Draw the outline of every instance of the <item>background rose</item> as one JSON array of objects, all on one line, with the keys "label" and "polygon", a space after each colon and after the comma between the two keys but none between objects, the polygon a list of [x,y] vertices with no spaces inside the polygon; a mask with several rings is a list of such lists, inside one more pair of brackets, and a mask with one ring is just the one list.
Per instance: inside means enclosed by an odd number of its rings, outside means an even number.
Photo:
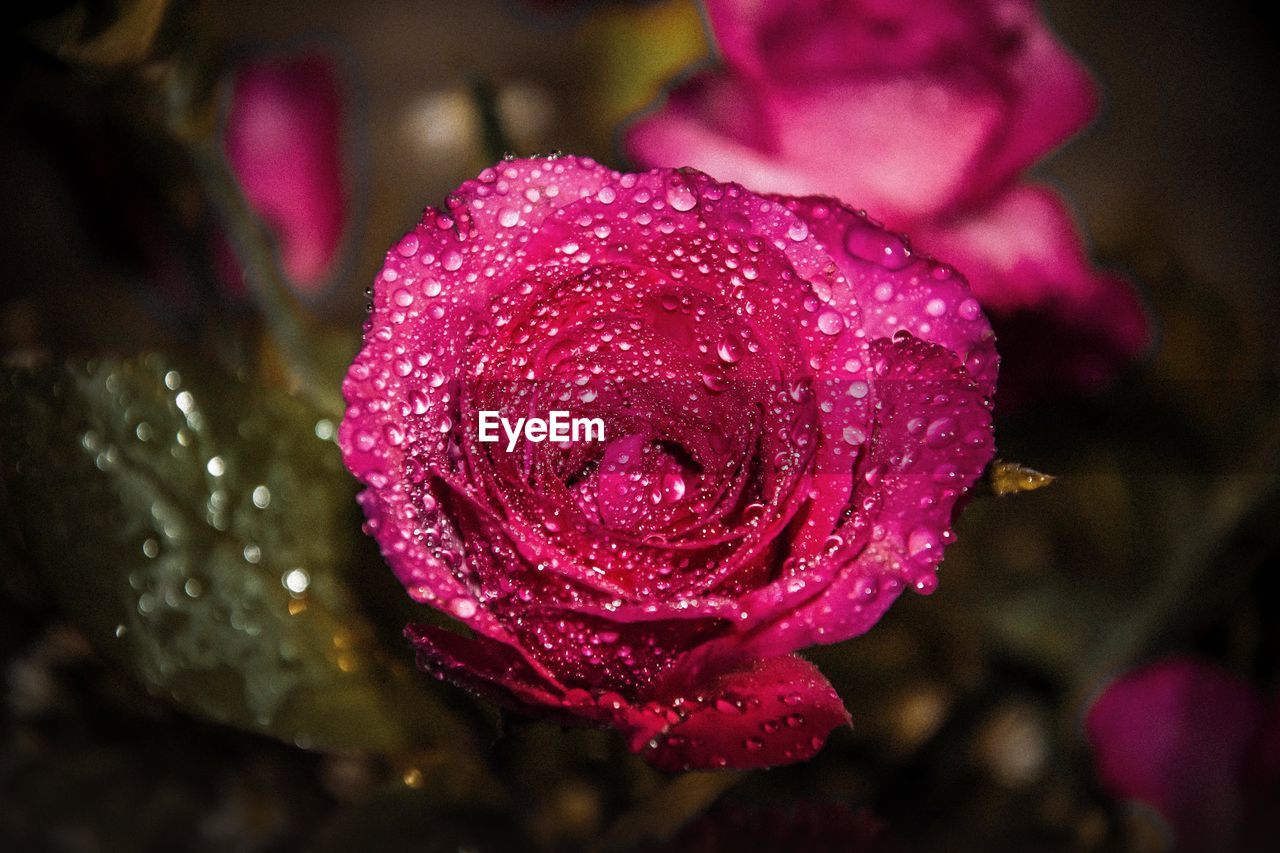
[{"label": "background rose", "polygon": [[1145,802],[1169,822],[1179,850],[1200,851],[1249,848],[1240,835],[1244,818],[1251,806],[1263,811],[1280,777],[1280,703],[1275,696],[1268,703],[1251,685],[1216,662],[1178,655],[1123,673],[1105,687],[1088,710],[1084,723],[1100,783],[1118,800]]},{"label": "background rose", "polygon": [[247,200],[277,241],[281,268],[295,286],[305,291],[316,291],[332,279],[347,222],[348,197],[343,160],[343,102],[336,63],[322,52],[259,58],[242,64],[234,74],[223,134],[226,157]]},{"label": "background rose", "polygon": [[1144,313],[1128,280],[1093,266],[1071,215],[1055,190],[1020,180],[1025,170],[1081,128],[1096,110],[1097,95],[1088,74],[1047,29],[1032,0],[924,0],[915,3],[709,0],[703,5],[724,66],[699,72],[671,92],[663,108],[633,124],[626,136],[628,151],[642,166],[692,165],[759,190],[796,194],[829,192],[858,205],[964,272],[1000,334],[1009,365],[1001,387],[1021,395],[1034,388],[1095,387],[1145,348],[1149,335]]},{"label": "background rose", "polygon": [[[659,767],[763,766],[807,758],[847,715],[834,691],[814,667],[789,653],[808,645],[840,641],[869,629],[906,584],[930,592],[954,507],[992,456],[989,406],[997,364],[990,328],[961,277],[923,257],[904,257],[902,241],[832,199],[763,197],[692,171],[613,172],[583,158],[504,161],[463,186],[390,251],[375,286],[374,312],[344,388],[349,407],[339,435],[348,466],[368,487],[361,496],[370,530],[411,595],[464,621],[473,637],[426,625],[409,628],[424,666],[520,710],[616,726]],[[483,445],[477,441],[477,411],[498,409],[511,419],[557,408],[605,419],[606,443]]]}]

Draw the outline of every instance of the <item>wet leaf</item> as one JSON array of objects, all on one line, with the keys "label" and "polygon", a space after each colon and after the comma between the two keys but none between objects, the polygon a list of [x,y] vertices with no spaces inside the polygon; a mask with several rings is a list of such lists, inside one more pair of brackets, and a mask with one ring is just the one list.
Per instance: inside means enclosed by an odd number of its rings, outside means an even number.
[{"label": "wet leaf", "polygon": [[344,471],[332,437],[335,425],[288,395],[153,356],[10,372],[3,380],[0,429],[3,475],[26,547],[61,604],[100,651],[117,660],[150,689],[201,715],[308,746],[394,750],[465,746],[466,731],[405,664],[380,652],[352,581],[363,542],[353,499],[354,484]]},{"label": "wet leaf", "polygon": [[116,66],[139,62],[147,57],[163,22],[170,0],[120,0],[112,5],[113,19],[103,28],[95,29],[92,22],[102,11],[93,7],[97,4],[77,3],[57,17],[33,29],[33,36],[37,42],[65,61],[98,66]]}]

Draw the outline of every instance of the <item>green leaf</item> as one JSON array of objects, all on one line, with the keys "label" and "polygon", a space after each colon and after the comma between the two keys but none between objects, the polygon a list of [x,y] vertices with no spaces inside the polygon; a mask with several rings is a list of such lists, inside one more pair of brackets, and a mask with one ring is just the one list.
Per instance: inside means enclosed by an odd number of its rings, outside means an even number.
[{"label": "green leaf", "polygon": [[395,751],[466,747],[468,731],[408,665],[407,647],[382,654],[357,594],[368,580],[389,581],[389,570],[360,557],[368,546],[360,531],[353,486],[331,436],[336,426],[293,397],[154,355],[128,360],[104,360],[8,373],[0,390],[3,475],[26,547],[61,604],[101,652],[119,661],[147,687],[206,717],[313,747]]}]

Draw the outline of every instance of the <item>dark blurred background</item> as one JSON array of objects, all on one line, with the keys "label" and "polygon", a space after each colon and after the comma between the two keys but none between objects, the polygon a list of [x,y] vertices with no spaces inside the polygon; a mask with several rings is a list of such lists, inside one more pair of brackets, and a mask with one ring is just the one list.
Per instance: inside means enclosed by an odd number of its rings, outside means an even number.
[{"label": "dark blurred background", "polygon": [[[1280,685],[1280,610],[1277,606],[1280,335],[1280,126],[1277,28],[1267,3],[1111,0],[1044,5],[1060,36],[1092,67],[1107,95],[1101,117],[1041,170],[1073,198],[1099,258],[1136,276],[1158,326],[1152,355],[1098,397],[1052,400],[1001,417],[1000,456],[1058,475],[1050,489],[969,505],[932,598],[905,597],[868,636],[814,653],[856,718],[812,763],[772,771],[663,779],[626,754],[611,735],[538,725],[514,728],[414,672],[397,632],[407,617],[392,579],[366,542],[351,544],[346,577],[355,592],[330,601],[336,644],[347,618],[358,619],[388,682],[430,692],[431,708],[481,734],[483,767],[453,754],[410,698],[377,700],[399,737],[312,736],[309,721],[258,723],[190,698],[205,686],[172,689],[162,660],[141,665],[102,650],[92,605],[73,591],[93,588],[92,542],[49,558],[7,520],[31,508],[7,507],[0,558],[0,838],[18,850],[481,850],[618,848],[665,835],[674,848],[729,849],[735,832],[823,849],[857,849],[871,824],[889,849],[1164,850],[1170,837],[1157,814],[1114,801],[1099,789],[1079,721],[1087,704],[1116,673],[1174,654],[1213,661],[1270,698]],[[170,4],[148,63],[105,63],[74,47],[135,3],[19,4],[8,8],[0,87],[0,352],[20,365],[66,354],[188,350],[232,362],[260,349],[245,302],[218,274],[217,215],[184,140],[218,118],[220,88],[237,61],[267,49],[323,50],[340,70],[350,197],[347,253],[332,280],[303,298],[335,330],[335,365],[348,355],[381,254],[422,211],[495,157],[495,132],[517,153],[565,150],[623,167],[615,129],[710,49],[693,2],[223,2]],[[1280,832],[1273,788],[1250,793],[1239,845],[1264,850]],[[346,502],[333,516],[357,524]]]}]

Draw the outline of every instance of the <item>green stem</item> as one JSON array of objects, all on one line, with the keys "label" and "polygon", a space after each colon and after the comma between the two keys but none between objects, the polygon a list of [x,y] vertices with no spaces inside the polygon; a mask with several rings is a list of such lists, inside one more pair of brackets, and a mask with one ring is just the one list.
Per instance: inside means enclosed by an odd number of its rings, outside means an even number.
[{"label": "green stem", "polygon": [[492,83],[483,78],[475,78],[471,87],[479,115],[482,135],[482,144],[489,162],[496,162],[513,153],[514,149],[506,133],[497,105],[497,93]]}]

